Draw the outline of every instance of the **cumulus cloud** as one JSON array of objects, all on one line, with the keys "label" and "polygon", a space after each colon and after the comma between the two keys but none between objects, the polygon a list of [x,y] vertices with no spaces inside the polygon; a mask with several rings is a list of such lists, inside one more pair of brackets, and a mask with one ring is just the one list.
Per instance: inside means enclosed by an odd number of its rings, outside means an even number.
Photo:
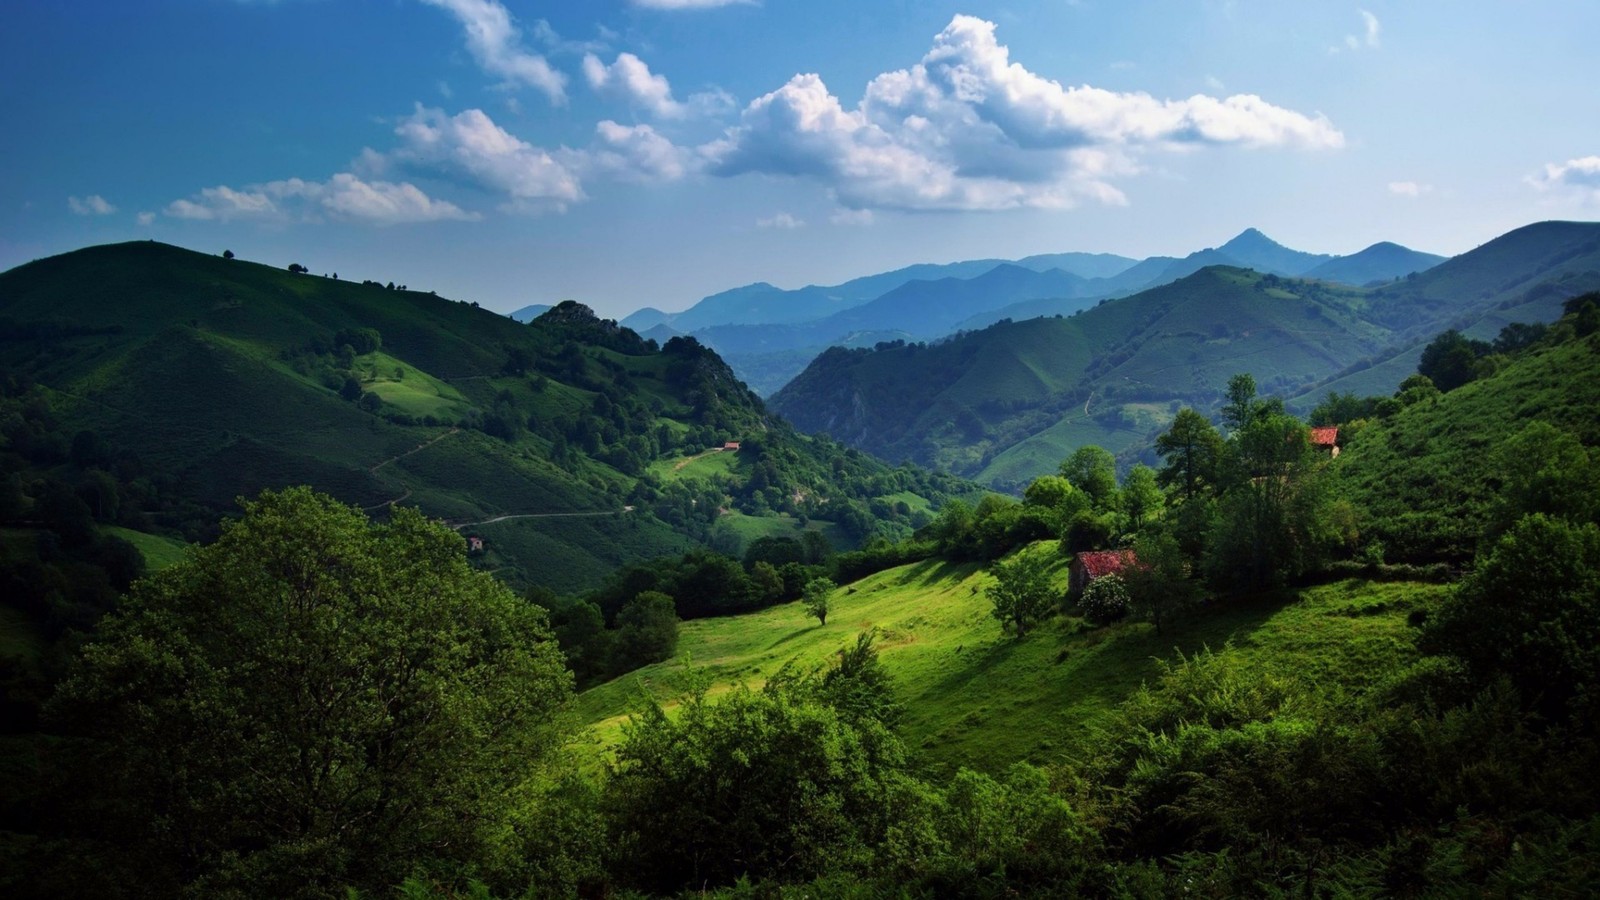
[{"label": "cumulus cloud", "polygon": [[1390,193],[1400,196],[1416,198],[1433,190],[1433,185],[1409,181],[1388,182],[1387,188]]},{"label": "cumulus cloud", "polygon": [[648,125],[625,126],[609,120],[597,123],[595,144],[587,150],[569,152],[575,167],[609,174],[627,181],[642,182],[672,181],[683,177],[696,161],[689,151],[675,145]]},{"label": "cumulus cloud", "polygon": [[470,109],[453,116],[419,105],[413,115],[402,121],[396,131],[403,145],[386,156],[384,160],[456,179],[508,197],[507,208],[518,211],[564,211],[568,204],[585,198],[578,175],[549,152],[520,140],[494,123],[481,109]]},{"label": "cumulus cloud", "polygon": [[86,216],[103,216],[115,213],[117,208],[99,195],[95,194],[82,198],[74,196],[68,198],[68,206],[74,214]]},{"label": "cumulus cloud", "polygon": [[1138,153],[1192,146],[1338,148],[1344,137],[1326,118],[1277,107],[1252,94],[1161,101],[1143,93],[1120,93],[1088,86],[1065,87],[1010,61],[1008,48],[996,41],[994,23],[959,14],[935,39],[933,47],[916,66],[876,76],[855,109],[845,109],[816,74],[799,74],[779,89],[752,101],[724,137],[699,148],[711,173],[724,176],[753,172],[819,179],[845,207],[967,210],[1071,206],[1086,200],[1116,205],[1127,200],[1109,179],[1138,172]]},{"label": "cumulus cloud", "polygon": [[[209,187],[190,197],[173,201],[163,211],[169,216],[182,219],[226,222],[236,220],[274,221],[315,220],[323,217],[372,225],[388,225],[477,218],[446,201],[432,199],[413,184],[363,180],[351,173],[338,173],[324,183],[294,178],[254,185],[239,191],[226,186]],[[142,213],[139,224],[150,224]]]},{"label": "cumulus cloud", "polygon": [[713,116],[732,111],[737,106],[732,96],[719,89],[696,93],[683,102],[676,100],[666,77],[652,72],[644,61],[632,53],[622,52],[609,67],[595,54],[586,54],[582,63],[582,70],[589,85],[600,96],[625,103],[663,119],[679,119],[688,115]]},{"label": "cumulus cloud", "polygon": [[650,9],[669,10],[707,9],[735,5],[753,5],[756,0],[631,0],[634,6]]},{"label": "cumulus cloud", "polygon": [[451,13],[465,30],[468,49],[480,67],[511,85],[527,85],[543,91],[554,105],[564,104],[566,76],[551,66],[543,56],[528,51],[522,45],[520,32],[506,7],[495,0],[423,0],[423,2]]},{"label": "cumulus cloud", "polygon": [[156,213],[149,211],[142,211],[136,215],[136,221],[139,226],[147,227],[152,225],[155,221],[156,217]]},{"label": "cumulus cloud", "polygon": [[1571,159],[1563,163],[1547,163],[1539,173],[1526,178],[1527,182],[1541,192],[1556,192],[1568,195],[1583,201],[1600,204],[1600,154]]},{"label": "cumulus cloud", "polygon": [[685,108],[673,98],[669,82],[664,76],[652,73],[646,63],[632,53],[623,52],[609,67],[592,53],[584,57],[582,67],[587,83],[601,96],[619,100],[644,109],[662,118],[677,118],[683,115]]},{"label": "cumulus cloud", "polygon": [[787,212],[780,212],[770,217],[758,219],[756,223],[757,228],[768,229],[793,230],[804,226],[804,221],[799,219]]}]

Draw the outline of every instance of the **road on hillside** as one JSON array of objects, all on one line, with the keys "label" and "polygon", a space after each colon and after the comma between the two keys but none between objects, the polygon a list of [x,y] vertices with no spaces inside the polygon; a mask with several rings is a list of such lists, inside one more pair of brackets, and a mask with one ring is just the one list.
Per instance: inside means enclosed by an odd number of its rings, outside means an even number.
[{"label": "road on hillside", "polygon": [[591,517],[612,516],[635,511],[635,506],[627,505],[620,510],[581,512],[507,514],[480,521],[456,524],[450,525],[453,529],[457,530],[510,520],[532,518],[579,517]]}]

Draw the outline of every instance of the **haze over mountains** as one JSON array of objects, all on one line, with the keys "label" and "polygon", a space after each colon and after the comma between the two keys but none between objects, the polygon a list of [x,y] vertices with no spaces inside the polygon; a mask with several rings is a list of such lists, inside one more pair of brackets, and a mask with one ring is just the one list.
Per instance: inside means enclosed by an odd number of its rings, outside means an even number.
[{"label": "haze over mountains", "polygon": [[787,291],[762,282],[714,294],[679,314],[644,308],[623,319],[622,324],[661,341],[678,334],[690,334],[719,352],[754,390],[770,396],[827,346],[860,347],[890,340],[927,340],[1005,320],[1074,313],[1107,298],[1121,297],[1171,283],[1210,265],[1233,266],[1279,276],[1307,277],[1353,285],[1391,280],[1428,269],[1445,258],[1383,242],[1346,257],[1307,253],[1282,246],[1252,227],[1217,248],[1207,248],[1181,258],[1156,256],[1139,261],[1111,254],[1065,253],[1037,255],[1015,260],[983,259],[944,264],[916,265],[831,286],[809,286]]}]

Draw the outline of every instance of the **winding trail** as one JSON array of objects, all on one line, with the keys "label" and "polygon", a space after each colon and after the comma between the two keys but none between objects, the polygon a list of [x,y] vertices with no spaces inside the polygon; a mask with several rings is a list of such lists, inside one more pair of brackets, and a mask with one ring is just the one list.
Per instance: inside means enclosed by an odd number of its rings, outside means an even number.
[{"label": "winding trail", "polygon": [[591,517],[612,516],[635,511],[635,506],[627,505],[618,510],[583,512],[508,514],[494,517],[484,520],[450,525],[454,530],[458,530],[510,520],[532,518],[583,517]]},{"label": "winding trail", "polygon": [[719,447],[713,447],[691,457],[685,458],[675,463],[673,467],[673,471],[679,471],[692,463],[709,455],[715,453],[723,452],[725,448]]},{"label": "winding trail", "polygon": [[401,459],[414,454],[431,446],[444,438],[459,432],[459,427],[452,426],[449,430],[423,443],[412,449],[382,461],[369,468],[369,473],[375,475],[379,469]]}]

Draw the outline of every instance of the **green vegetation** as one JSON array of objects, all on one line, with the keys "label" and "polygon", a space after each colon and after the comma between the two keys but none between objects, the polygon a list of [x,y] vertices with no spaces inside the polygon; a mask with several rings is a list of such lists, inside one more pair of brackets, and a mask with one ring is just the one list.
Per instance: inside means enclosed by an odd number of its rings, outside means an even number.
[{"label": "green vegetation", "polygon": [[[404,505],[481,532],[487,551],[476,559],[518,587],[539,582],[567,592],[593,586],[616,567],[714,540],[723,510],[759,520],[781,515],[828,522],[840,545],[907,536],[928,508],[973,487],[913,469],[893,469],[829,441],[805,438],[766,411],[714,354],[687,338],[659,347],[571,302],[560,304],[526,326],[468,304],[371,282],[356,284],[194,253],[150,241],[79,250],[0,273],[0,355],[17,415],[0,450],[12,449],[0,476],[55,474],[80,434],[87,443],[73,467],[114,480],[106,501],[126,508],[95,515],[102,522],[192,543],[214,536],[216,518],[263,489],[306,483],[377,514]],[[729,550],[782,528],[775,522],[736,529]],[[624,528],[596,522],[596,516],[626,512]]]}]

